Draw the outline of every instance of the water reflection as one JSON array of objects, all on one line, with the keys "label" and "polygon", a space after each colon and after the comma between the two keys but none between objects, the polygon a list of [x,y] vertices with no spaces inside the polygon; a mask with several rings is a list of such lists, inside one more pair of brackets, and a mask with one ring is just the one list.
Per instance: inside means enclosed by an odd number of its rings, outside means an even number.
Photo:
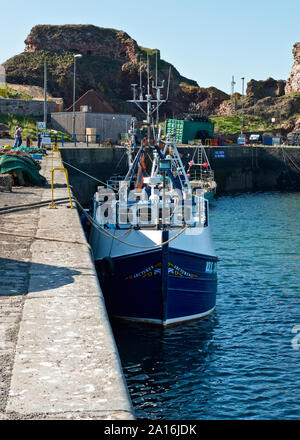
[{"label": "water reflection", "polygon": [[173,419],[180,418],[181,406],[186,404],[186,393],[189,393],[193,401],[193,406],[197,406],[195,400],[204,401],[207,397],[207,380],[206,376],[210,361],[215,349],[215,344],[213,340],[214,327],[219,321],[216,313],[206,319],[164,329],[158,327],[138,324],[121,320],[111,320],[112,326],[122,362],[124,372],[138,416],[143,416],[143,410],[151,414],[153,418],[160,418],[166,411],[166,406],[171,409]]},{"label": "water reflection", "polygon": [[186,324],[164,330],[123,321],[112,321],[116,339],[128,386],[137,416],[141,418],[174,420],[235,419],[299,419],[300,409],[299,378],[299,350],[293,349],[292,340],[295,335],[291,330],[300,324],[300,228],[300,193],[288,193],[272,192],[219,197],[211,206],[210,215],[213,237],[217,253],[221,261],[218,265],[218,292],[216,312],[205,320]]}]

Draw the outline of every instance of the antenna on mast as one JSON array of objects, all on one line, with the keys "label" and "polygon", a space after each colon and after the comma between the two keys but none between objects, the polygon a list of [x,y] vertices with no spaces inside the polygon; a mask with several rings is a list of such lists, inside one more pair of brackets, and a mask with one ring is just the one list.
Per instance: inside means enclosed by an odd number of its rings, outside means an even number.
[{"label": "antenna on mast", "polygon": [[[149,55],[147,52],[147,93],[145,97],[142,92],[143,88],[142,86],[141,63],[141,58],[140,61],[140,86],[139,84],[140,92],[139,97],[137,97],[137,84],[132,84],[133,94],[133,99],[128,101],[128,102],[136,104],[139,109],[146,115],[147,131],[148,144],[150,145],[151,133],[151,126],[153,122],[153,114],[156,113],[157,133],[154,137],[158,143],[161,131],[158,126],[159,120],[159,114],[158,110],[161,105],[167,101],[162,99],[161,98],[161,90],[164,86],[165,81],[163,80],[161,85],[158,85],[158,78],[157,55],[156,58],[156,77],[155,82],[156,83],[152,82],[152,88],[156,90],[156,99],[153,98],[150,91],[150,68]],[[170,77],[168,82],[170,83]]]},{"label": "antenna on mast", "polygon": [[158,75],[158,50],[156,50],[156,85],[157,87]]},{"label": "antenna on mast", "polygon": [[143,99],[143,95],[142,84],[142,65],[141,56],[140,59],[140,99]]},{"label": "antenna on mast", "polygon": [[[156,77],[155,81],[156,95],[157,101],[159,97],[158,94],[158,50],[156,50]],[[158,129],[159,119],[159,108],[157,105],[156,114],[156,123]]]},{"label": "antenna on mast", "polygon": [[169,68],[168,82],[167,93],[166,101],[168,101],[169,95],[170,86],[171,72],[171,65]]},{"label": "antenna on mast", "polygon": [[147,77],[148,85],[147,92],[149,96],[150,94],[150,68],[149,59],[149,55],[147,52]]},{"label": "antenna on mast", "polygon": [[232,113],[233,115],[235,111],[234,98],[234,87],[236,83],[234,80],[234,76],[232,76],[231,86],[231,90],[232,104]]},{"label": "antenna on mast", "polygon": [[131,86],[133,90],[133,98],[135,101],[136,97],[136,90],[137,84],[132,84]]}]

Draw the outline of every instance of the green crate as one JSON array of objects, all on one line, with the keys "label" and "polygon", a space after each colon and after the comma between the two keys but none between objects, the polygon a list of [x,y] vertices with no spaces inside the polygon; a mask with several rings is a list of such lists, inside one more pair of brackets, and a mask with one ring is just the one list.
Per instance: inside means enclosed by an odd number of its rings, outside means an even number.
[{"label": "green crate", "polygon": [[212,139],[214,132],[214,123],[210,122],[187,121],[170,119],[166,123],[166,134],[175,133],[174,140],[180,143],[186,144],[190,141],[195,139],[199,131],[205,131],[208,133],[208,137]]}]

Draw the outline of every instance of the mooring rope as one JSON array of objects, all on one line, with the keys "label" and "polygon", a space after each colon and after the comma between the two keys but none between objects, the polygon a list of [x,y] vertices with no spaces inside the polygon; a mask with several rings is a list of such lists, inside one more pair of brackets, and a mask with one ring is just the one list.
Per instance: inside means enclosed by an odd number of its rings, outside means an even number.
[{"label": "mooring rope", "polygon": [[114,191],[115,192],[114,188],[99,179],[96,178],[83,171],[76,167],[70,164],[65,161],[63,161],[63,163],[78,171],[83,174],[92,179],[108,187]]},{"label": "mooring rope", "polygon": [[300,172],[300,168],[289,155],[286,150],[282,147],[281,146],[283,153],[284,151],[284,153],[292,163],[299,172]]},{"label": "mooring rope", "polygon": [[3,210],[4,214],[9,214],[11,210],[16,210],[34,207],[36,208],[41,207],[43,207],[43,205],[46,205],[53,201],[59,203],[57,204],[61,204],[69,201],[69,198],[58,198],[53,200],[51,199],[37,202],[27,203],[29,204],[24,204],[9,206],[0,207],[0,214],[1,214]]}]

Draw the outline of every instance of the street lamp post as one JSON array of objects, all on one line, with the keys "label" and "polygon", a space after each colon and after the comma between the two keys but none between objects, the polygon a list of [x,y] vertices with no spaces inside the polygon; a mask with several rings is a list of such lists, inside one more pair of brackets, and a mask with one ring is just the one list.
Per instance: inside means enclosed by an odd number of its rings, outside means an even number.
[{"label": "street lamp post", "polygon": [[242,115],[241,130],[241,134],[243,134],[244,126],[244,80],[245,78],[243,77],[241,78],[242,82]]},{"label": "street lamp post", "polygon": [[47,66],[46,57],[44,60],[44,124],[46,130],[47,122]]},{"label": "street lamp post", "polygon": [[75,109],[76,91],[76,58],[81,58],[82,56],[81,54],[77,54],[75,55],[74,56],[74,68],[73,87],[73,112],[72,127],[72,131],[73,141],[75,141]]}]

